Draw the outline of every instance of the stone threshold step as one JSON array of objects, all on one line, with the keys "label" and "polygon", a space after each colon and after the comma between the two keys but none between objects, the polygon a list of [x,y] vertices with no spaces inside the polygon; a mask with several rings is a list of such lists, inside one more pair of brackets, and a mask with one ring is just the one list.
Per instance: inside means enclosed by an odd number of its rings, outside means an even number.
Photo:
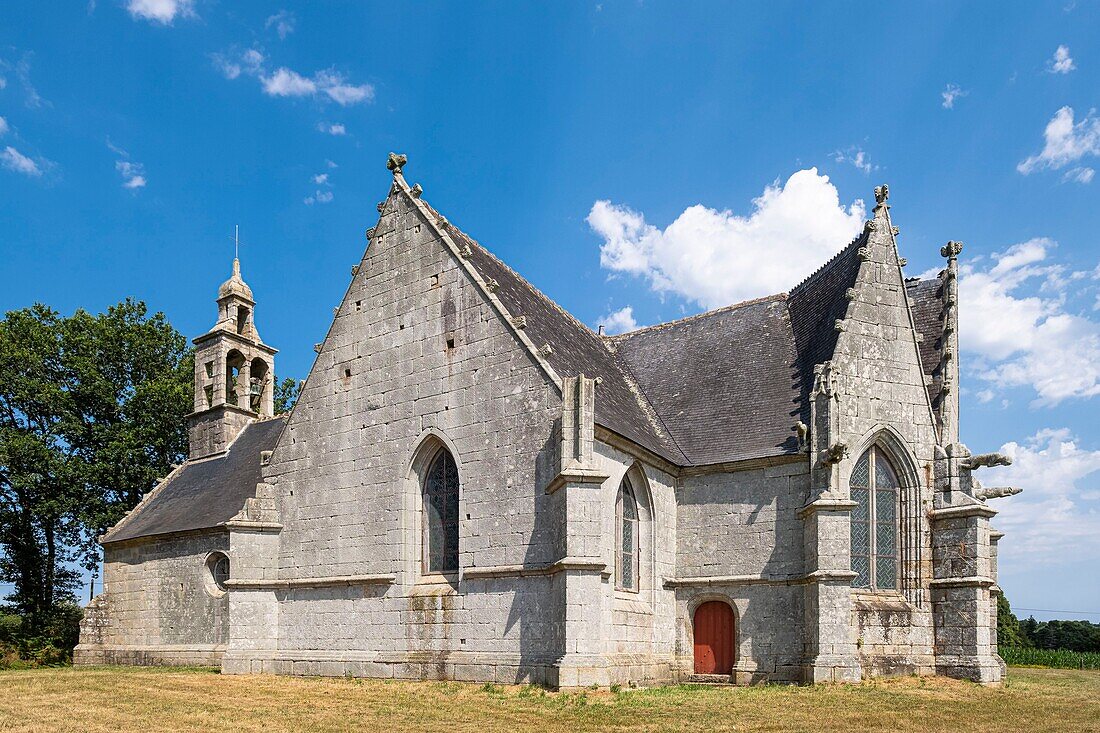
[{"label": "stone threshold step", "polygon": [[715,686],[734,686],[732,675],[714,675],[696,674],[688,676],[687,683],[692,684],[703,684]]}]

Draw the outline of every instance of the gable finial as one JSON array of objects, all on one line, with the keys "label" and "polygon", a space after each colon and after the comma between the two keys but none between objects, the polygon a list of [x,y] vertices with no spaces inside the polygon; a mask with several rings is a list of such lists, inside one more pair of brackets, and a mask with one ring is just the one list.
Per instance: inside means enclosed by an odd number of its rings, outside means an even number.
[{"label": "gable finial", "polygon": [[963,247],[963,243],[956,241],[950,241],[940,249],[941,255],[949,260],[957,259],[958,255],[962,252]]},{"label": "gable finial", "polygon": [[395,176],[402,173],[402,169],[405,164],[407,164],[407,156],[403,154],[398,154],[391,152],[388,157],[387,163],[387,167]]},{"label": "gable finial", "polygon": [[874,193],[876,204],[880,206],[885,204],[889,197],[889,189],[888,184],[883,184],[874,188]]}]

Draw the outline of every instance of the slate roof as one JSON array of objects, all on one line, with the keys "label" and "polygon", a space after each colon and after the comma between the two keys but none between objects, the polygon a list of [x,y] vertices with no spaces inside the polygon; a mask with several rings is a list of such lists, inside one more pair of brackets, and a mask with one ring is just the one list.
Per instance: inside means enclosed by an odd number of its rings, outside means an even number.
[{"label": "slate roof", "polygon": [[922,368],[927,378],[926,385],[930,401],[934,411],[939,412],[939,400],[942,388],[942,364],[944,301],[945,290],[943,277],[946,271],[941,271],[935,278],[926,280],[914,279],[906,281],[906,290],[916,330],[923,338],[919,345]]},{"label": "slate roof", "polygon": [[638,379],[643,392],[688,458],[687,465],[701,465],[798,452],[793,427],[799,412],[799,383],[793,337],[786,295],[776,295],[723,308],[671,323],[645,328],[609,339],[618,356]]},{"label": "slate roof", "polygon": [[860,263],[857,252],[868,240],[864,232],[790,292],[743,303],[614,337],[599,337],[453,224],[446,230],[459,247],[470,246],[469,260],[485,281],[497,280],[498,296],[511,316],[525,316],[527,333],[537,347],[548,343],[553,351],[545,358],[560,376],[598,376],[603,379],[596,391],[595,422],[682,467],[798,454],[795,421],[808,422],[814,365],[831,358],[837,341],[836,320],[844,317],[848,303],[845,291],[854,286]]},{"label": "slate roof", "polygon": [[123,521],[104,536],[103,544],[174,532],[212,528],[230,519],[240,511],[248,498],[254,497],[256,486],[261,480],[260,452],[273,449],[286,421],[284,416],[252,423],[245,427],[226,453],[216,458],[186,463],[144,503],[137,506]]},{"label": "slate roof", "polygon": [[639,390],[636,381],[597,335],[466,234],[452,225],[447,232],[460,248],[467,244],[472,252],[468,259],[485,281],[496,280],[499,286],[496,294],[512,317],[525,317],[525,331],[537,348],[548,343],[553,351],[544,358],[560,376],[576,376],[582,372],[589,377],[601,376],[602,382],[597,389],[596,422],[606,427],[678,465],[685,465],[687,459]]},{"label": "slate roof", "polygon": [[864,233],[789,292],[788,303],[800,379],[800,401],[802,422],[809,424],[809,396],[814,380],[814,366],[832,358],[839,333],[834,323],[845,316],[848,303],[846,292],[855,285],[860,263],[857,250],[866,244],[868,233]]}]

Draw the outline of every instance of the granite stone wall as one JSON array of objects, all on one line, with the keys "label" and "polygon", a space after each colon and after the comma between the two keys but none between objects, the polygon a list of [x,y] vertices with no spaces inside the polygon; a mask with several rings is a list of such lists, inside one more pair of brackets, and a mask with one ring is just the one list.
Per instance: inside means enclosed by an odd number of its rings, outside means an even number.
[{"label": "granite stone wall", "polygon": [[[416,209],[400,194],[389,198],[370,245],[345,296],[264,478],[277,493],[282,526],[273,563],[280,580],[391,574],[392,583],[340,588],[298,588],[270,593],[278,621],[277,650],[264,653],[285,667],[300,661],[316,664],[291,668],[316,670],[322,660],[333,673],[340,665],[369,663],[372,675],[457,678],[488,677],[509,681],[535,677],[562,651],[546,566],[559,558],[553,502],[544,489],[558,469],[555,425],[561,409],[560,393]],[[460,475],[460,573],[454,578],[429,577],[422,570],[421,498],[417,467],[443,446],[453,453]]]},{"label": "granite stone wall", "polygon": [[228,595],[213,584],[206,562],[212,551],[228,552],[228,535],[224,530],[105,546],[104,551],[104,590],[96,600],[82,628],[81,641],[74,654],[75,664],[182,664],[219,665],[229,636]]}]

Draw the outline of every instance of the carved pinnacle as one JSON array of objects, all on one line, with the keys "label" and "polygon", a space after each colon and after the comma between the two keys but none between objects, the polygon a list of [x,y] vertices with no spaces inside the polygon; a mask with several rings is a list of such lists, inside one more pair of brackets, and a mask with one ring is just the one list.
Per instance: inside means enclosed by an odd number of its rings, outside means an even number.
[{"label": "carved pinnacle", "polygon": [[884,204],[889,199],[889,188],[887,184],[883,184],[874,188],[874,192],[876,203],[880,205]]},{"label": "carved pinnacle", "polygon": [[955,241],[950,241],[940,249],[941,256],[950,259],[956,259],[963,249],[963,243]]},{"label": "carved pinnacle", "polygon": [[388,155],[387,168],[396,175],[402,173],[402,169],[405,164],[407,164],[407,156],[403,154],[396,154],[392,152]]}]

